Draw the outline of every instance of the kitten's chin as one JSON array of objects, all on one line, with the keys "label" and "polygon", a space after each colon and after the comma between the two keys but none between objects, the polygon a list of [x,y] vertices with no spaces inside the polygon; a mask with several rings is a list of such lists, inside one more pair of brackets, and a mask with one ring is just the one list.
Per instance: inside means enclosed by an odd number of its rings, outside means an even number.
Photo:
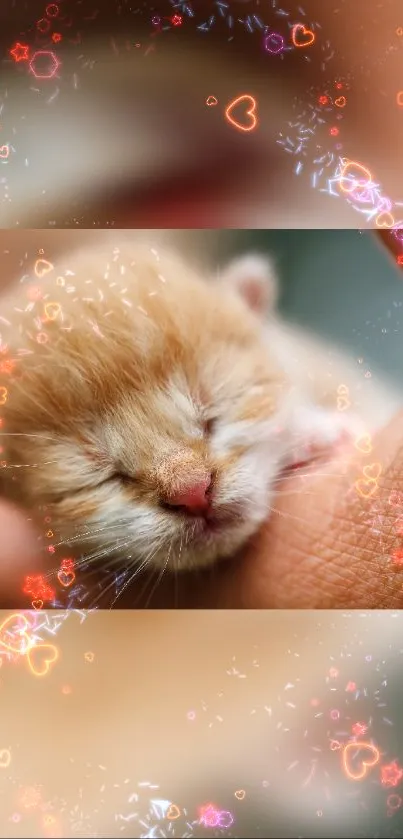
[{"label": "kitten's chin", "polygon": [[209,523],[195,536],[187,544],[186,548],[176,552],[172,552],[173,556],[168,569],[176,573],[203,569],[213,565],[219,561],[233,558],[246,543],[257,531],[264,517],[263,515],[260,521],[244,521],[240,524],[224,524],[217,521]]}]

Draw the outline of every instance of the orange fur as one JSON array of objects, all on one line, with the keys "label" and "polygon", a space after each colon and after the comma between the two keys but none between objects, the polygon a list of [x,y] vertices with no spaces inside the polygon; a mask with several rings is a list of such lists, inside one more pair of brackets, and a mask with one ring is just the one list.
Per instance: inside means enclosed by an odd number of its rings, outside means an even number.
[{"label": "orange fur", "polygon": [[[73,254],[42,277],[30,278],[0,306],[0,410],[2,447],[1,490],[4,495],[24,506],[45,534],[51,527],[53,543],[88,566],[91,562],[175,570],[199,567],[235,553],[266,519],[282,468],[305,459],[309,451],[328,449],[345,429],[354,434],[363,419],[367,429],[386,420],[399,401],[396,395],[357,374],[354,365],[335,350],[313,339],[267,310],[276,297],[270,265],[253,256],[239,260],[214,283],[177,255],[117,239],[114,251],[92,246]],[[211,478],[212,522],[169,506],[174,495]],[[344,381],[355,413],[336,411],[338,387]]]},{"label": "orange fur", "polygon": [[[45,513],[50,519],[55,542],[69,545],[77,557],[134,559],[163,568],[187,568],[203,565],[234,552],[254,532],[267,513],[268,489],[278,469],[275,426],[286,379],[265,341],[261,322],[228,284],[209,283],[176,255],[152,252],[147,246],[118,244],[113,253],[90,248],[74,255],[65,269],[59,264],[43,278],[30,280],[1,307],[1,345],[15,368],[7,378],[8,396],[3,409],[3,449],[7,467],[0,472],[3,493],[26,507],[40,525]],[[218,527],[208,531],[203,523],[163,508],[173,493],[210,473],[214,475],[213,508]],[[271,444],[273,450],[266,466],[261,465]],[[205,432],[208,421],[216,423],[212,434]]]}]

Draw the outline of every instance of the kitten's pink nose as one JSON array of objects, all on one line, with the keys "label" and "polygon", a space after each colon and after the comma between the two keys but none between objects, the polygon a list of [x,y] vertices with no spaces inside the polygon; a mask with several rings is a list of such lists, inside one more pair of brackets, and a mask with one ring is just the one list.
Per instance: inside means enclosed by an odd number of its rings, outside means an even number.
[{"label": "kitten's pink nose", "polygon": [[184,507],[190,513],[194,515],[202,515],[210,508],[210,497],[208,493],[211,483],[211,476],[206,476],[206,478],[200,479],[190,484],[185,488],[182,488],[170,495],[169,504],[175,507]]}]

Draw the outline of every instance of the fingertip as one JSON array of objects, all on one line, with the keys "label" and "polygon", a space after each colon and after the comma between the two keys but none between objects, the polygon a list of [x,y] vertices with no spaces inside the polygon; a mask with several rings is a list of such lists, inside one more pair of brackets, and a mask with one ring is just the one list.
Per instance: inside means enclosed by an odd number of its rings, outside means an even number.
[{"label": "fingertip", "polygon": [[18,509],[7,502],[0,500],[0,607],[14,597],[19,599],[23,598],[22,590],[24,578],[28,573],[35,573],[39,565],[39,554],[37,536],[32,522]]}]

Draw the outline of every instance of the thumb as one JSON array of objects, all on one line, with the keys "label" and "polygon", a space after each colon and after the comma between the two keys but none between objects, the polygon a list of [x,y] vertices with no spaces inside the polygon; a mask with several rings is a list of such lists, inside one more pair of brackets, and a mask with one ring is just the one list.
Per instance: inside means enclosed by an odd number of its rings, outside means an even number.
[{"label": "thumb", "polygon": [[[297,474],[287,477],[278,489],[268,520],[238,561],[224,562],[215,570],[214,579],[206,577],[204,587],[198,582],[197,590],[191,590],[188,608],[306,609],[403,608],[403,414],[400,413],[375,436],[366,455],[351,445],[330,461],[317,466],[312,474]],[[377,481],[371,477],[376,471]]]},{"label": "thumb", "polygon": [[27,596],[22,592],[25,575],[38,573],[40,563],[35,530],[23,513],[7,502],[0,500],[0,608],[27,608]]},{"label": "thumb", "polygon": [[313,608],[320,609],[361,608],[401,608],[403,604],[403,540],[402,536],[403,508],[403,416],[400,412],[391,422],[376,435],[365,454],[352,445],[303,481],[296,476],[286,481],[276,503],[276,510],[250,550],[239,571],[248,608]]}]

